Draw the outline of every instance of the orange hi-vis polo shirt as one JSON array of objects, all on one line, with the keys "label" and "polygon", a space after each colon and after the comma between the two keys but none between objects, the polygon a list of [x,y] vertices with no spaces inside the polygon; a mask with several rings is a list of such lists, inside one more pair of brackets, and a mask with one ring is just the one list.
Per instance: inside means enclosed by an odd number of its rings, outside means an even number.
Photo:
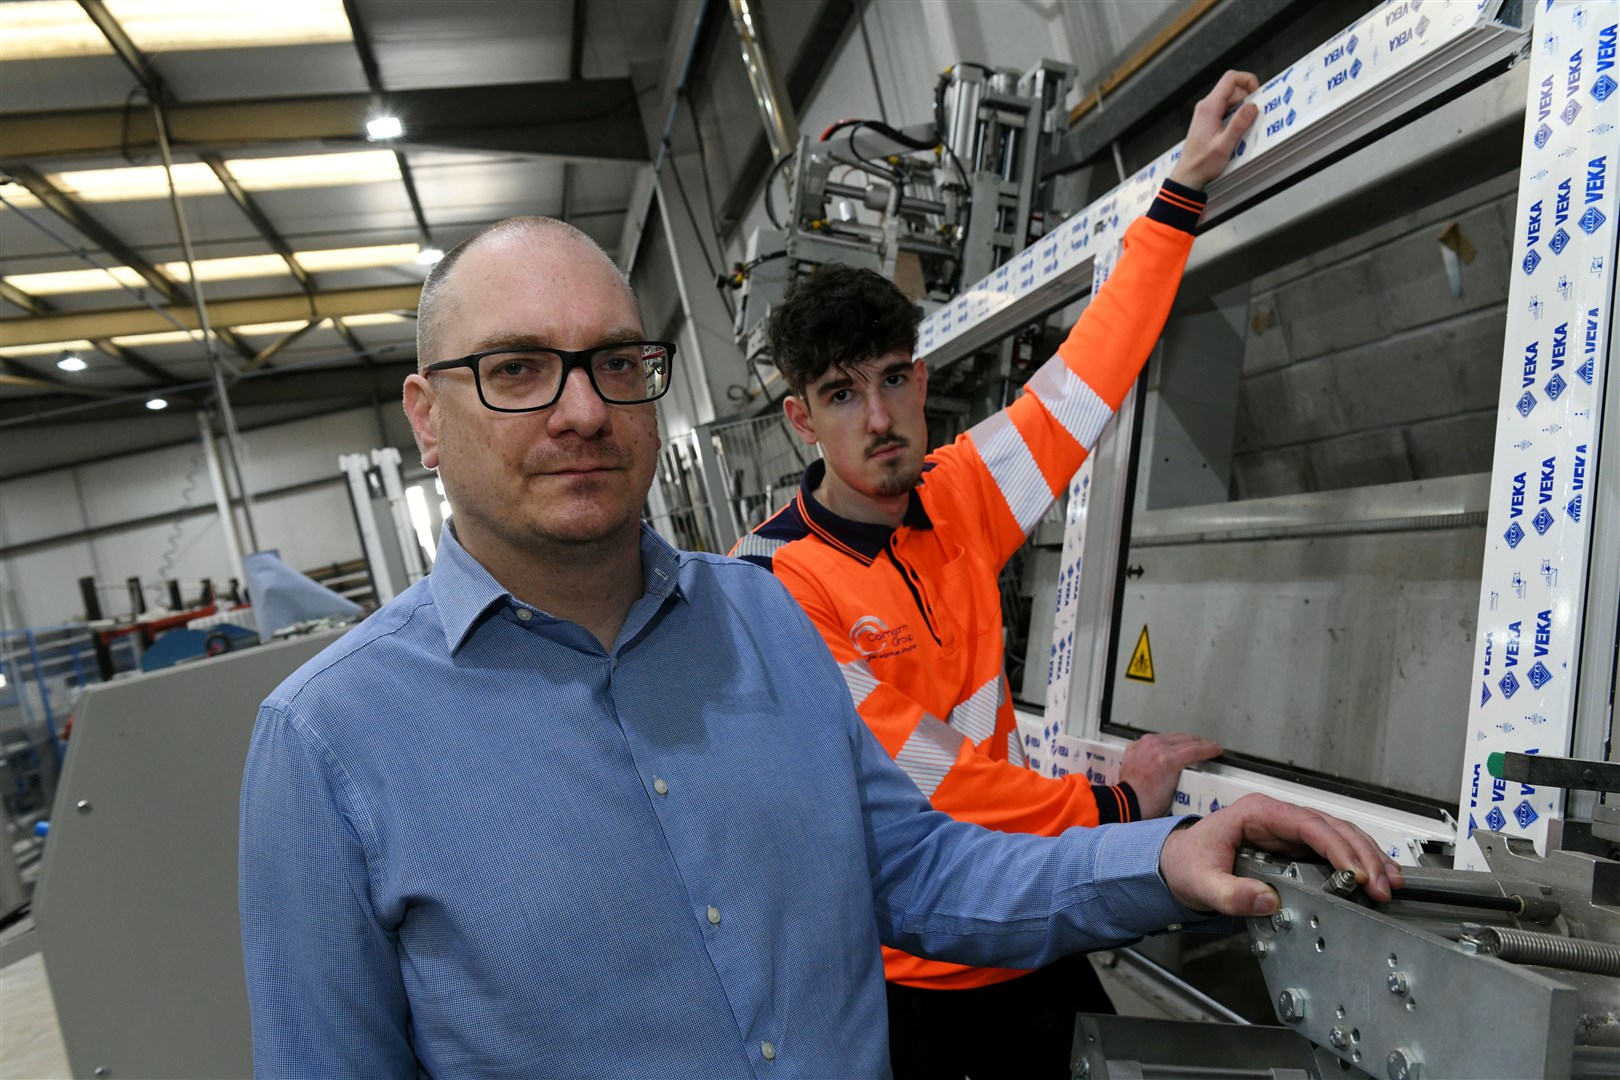
[{"label": "orange hi-vis polo shirt", "polygon": [[[1166,322],[1191,246],[1203,194],[1172,183],[1125,233],[1123,255],[1060,349],[1028,382],[1021,397],[930,456],[899,528],[853,521],[829,512],[812,495],[824,478],[825,462],[812,462],[793,501],[741,540],[731,554],[771,569],[803,606],[838,661],[858,710],[880,741],[939,811],[1001,831],[1054,835],[1070,827],[1136,819],[1141,814],[1128,785],[1092,787],[1083,775],[1046,778],[1027,768],[1006,681],[999,572],[1063,491],[1140,373]],[[929,960],[884,947],[887,979],[918,988],[965,989],[1013,979],[1023,971],[975,968]]]}]

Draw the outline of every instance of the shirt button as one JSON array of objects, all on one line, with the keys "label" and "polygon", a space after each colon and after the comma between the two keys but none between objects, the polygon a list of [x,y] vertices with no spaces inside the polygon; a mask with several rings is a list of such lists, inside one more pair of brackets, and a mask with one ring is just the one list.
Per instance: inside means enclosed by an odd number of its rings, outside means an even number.
[{"label": "shirt button", "polygon": [[774,1045],[768,1041],[764,1041],[761,1045],[761,1051],[763,1058],[767,1061],[774,1060],[776,1053]]},{"label": "shirt button", "polygon": [[521,607],[517,609],[516,616],[520,621],[526,622],[532,620],[532,612],[526,608]]},{"label": "shirt button", "polygon": [[669,789],[668,783],[660,778],[655,778],[653,785],[655,792],[661,796],[667,796]]},{"label": "shirt button", "polygon": [[715,906],[710,906],[707,910],[707,918],[710,924],[717,926],[721,923],[721,912]]}]

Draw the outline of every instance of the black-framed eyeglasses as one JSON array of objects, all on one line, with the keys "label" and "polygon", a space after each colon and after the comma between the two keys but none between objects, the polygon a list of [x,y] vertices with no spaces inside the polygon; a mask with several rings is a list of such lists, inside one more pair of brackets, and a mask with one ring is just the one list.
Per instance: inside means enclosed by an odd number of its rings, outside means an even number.
[{"label": "black-framed eyeglasses", "polygon": [[462,358],[432,363],[423,370],[425,375],[464,367],[472,369],[481,403],[488,409],[501,412],[532,412],[550,407],[558,401],[570,372],[577,368],[584,369],[594,390],[605,403],[619,405],[648,403],[662,397],[669,388],[676,346],[674,342],[636,341],[604,345],[579,352],[544,348],[504,348],[479,352]]}]

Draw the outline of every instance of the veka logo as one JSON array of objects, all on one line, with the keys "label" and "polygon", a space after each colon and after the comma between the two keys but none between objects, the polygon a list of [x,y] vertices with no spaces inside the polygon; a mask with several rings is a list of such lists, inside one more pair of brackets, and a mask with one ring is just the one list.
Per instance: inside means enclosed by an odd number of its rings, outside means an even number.
[{"label": "veka logo", "polygon": [[1537,200],[1530,207],[1527,214],[1525,229],[1527,247],[1533,248],[1535,244],[1539,242],[1541,233],[1543,205],[1541,200]]},{"label": "veka logo", "polygon": [[1402,47],[1410,43],[1414,38],[1414,30],[1409,28],[1399,33],[1388,40],[1387,52],[1392,54]]},{"label": "veka logo", "polygon": [[1587,444],[1580,444],[1575,447],[1574,462],[1572,472],[1572,480],[1571,491],[1578,493],[1584,489],[1584,481],[1586,470],[1586,464]]},{"label": "veka logo", "polygon": [[1505,698],[1511,699],[1520,687],[1519,682],[1512,672],[1509,672],[1502,677],[1498,684]]},{"label": "veka logo", "polygon": [[1556,457],[1549,457],[1542,462],[1538,494],[1538,504],[1544,507],[1551,501],[1555,482]]},{"label": "veka logo", "polygon": [[1534,688],[1538,691],[1554,678],[1552,674],[1539,659],[1526,674],[1528,678]]},{"label": "veka logo", "polygon": [[1549,655],[1552,635],[1552,611],[1548,609],[1537,613],[1534,643],[1534,655],[1539,658]]},{"label": "veka logo", "polygon": [[1538,402],[1534,395],[1527,390],[1518,401],[1516,407],[1520,415],[1527,418],[1535,408]]},{"label": "veka logo", "polygon": [[1572,177],[1566,177],[1557,184],[1555,199],[1555,226],[1562,226],[1568,219],[1572,196]]},{"label": "veka logo", "polygon": [[1582,51],[1578,49],[1569,57],[1566,84],[1566,99],[1573,98],[1579,91],[1582,74]]},{"label": "veka logo", "polygon": [[[1519,658],[1521,639],[1521,621],[1515,621],[1508,624],[1503,636],[1504,644],[1504,667],[1510,669],[1517,666]],[[1512,675],[1511,669],[1506,675],[1511,679]],[[1507,696],[1512,696],[1510,691]]]},{"label": "veka logo", "polygon": [[1541,123],[1534,134],[1533,139],[1533,143],[1537,149],[1544,149],[1554,132],[1547,123]]},{"label": "veka logo", "polygon": [[907,623],[890,630],[882,620],[874,616],[864,616],[856,622],[849,633],[849,639],[856,650],[864,656],[871,657],[886,653],[893,653],[913,644],[914,640]]},{"label": "veka logo", "polygon": [[1527,829],[1538,819],[1538,815],[1531,805],[1528,800],[1522,800],[1514,812],[1515,818],[1522,829]]},{"label": "veka logo", "polygon": [[1579,220],[1578,225],[1590,236],[1607,220],[1595,204],[1603,198],[1606,182],[1607,156],[1600,156],[1589,161],[1585,190],[1585,201],[1588,207]]},{"label": "veka logo", "polygon": [[1499,832],[1506,826],[1506,818],[1501,811],[1499,807],[1493,807],[1490,812],[1486,815],[1486,824],[1491,831]]},{"label": "veka logo", "polygon": [[1513,522],[1503,535],[1511,550],[1516,548],[1523,539],[1525,535],[1524,531],[1517,522]]},{"label": "veka logo", "polygon": [[1606,73],[1615,66],[1617,47],[1617,28],[1620,24],[1612,24],[1599,31],[1596,70],[1599,74],[1591,89],[1592,96],[1601,104],[1615,91],[1617,85],[1615,79]]},{"label": "veka logo", "polygon": [[1542,82],[1539,90],[1538,101],[1538,121],[1544,123],[1552,113],[1554,94],[1554,79],[1550,74]]},{"label": "veka logo", "polygon": [[1567,503],[1565,508],[1567,516],[1572,520],[1578,524],[1581,519],[1583,495],[1577,494]]},{"label": "veka logo", "polygon": [[1544,506],[1538,512],[1531,522],[1539,535],[1545,535],[1546,533],[1554,523],[1554,518]]},{"label": "veka logo", "polygon": [[1539,265],[1542,260],[1538,252],[1532,247],[1526,254],[1523,259],[1521,265],[1526,275],[1531,275]]},{"label": "veka logo", "polygon": [[1482,675],[1486,678],[1490,677],[1494,646],[1494,635],[1487,633],[1485,637],[1484,664]]},{"label": "veka logo", "polygon": [[1348,70],[1349,77],[1353,79],[1358,77],[1363,66],[1360,60],[1356,59]]},{"label": "veka logo", "polygon": [[1568,324],[1566,322],[1559,325],[1553,330],[1551,342],[1551,357],[1550,370],[1557,373],[1564,365],[1567,348],[1567,336]]},{"label": "veka logo", "polygon": [[1426,15],[1419,19],[1415,29],[1418,36],[1421,37],[1425,34],[1430,24],[1429,20]]},{"label": "veka logo", "polygon": [[1570,238],[1568,233],[1560,226],[1549,240],[1549,247],[1555,255],[1561,254],[1568,243]]},{"label": "veka logo", "polygon": [[1570,99],[1560,113],[1560,118],[1566,125],[1572,125],[1578,116],[1581,108],[1578,101]]},{"label": "veka logo", "polygon": [[1403,3],[1393,4],[1386,10],[1385,17],[1385,25],[1386,29],[1408,13],[1411,9],[1408,3],[1402,2]]},{"label": "veka logo", "polygon": [[1544,387],[1544,391],[1550,400],[1556,401],[1567,386],[1561,375],[1554,374]]},{"label": "veka logo", "polygon": [[1522,516],[1525,498],[1526,480],[1527,474],[1522,472],[1512,478],[1512,489],[1510,495],[1510,520],[1518,518]]},{"label": "veka logo", "polygon": [[1521,389],[1527,389],[1533,386],[1535,382],[1538,363],[1539,341],[1532,341],[1526,347],[1524,352]]}]

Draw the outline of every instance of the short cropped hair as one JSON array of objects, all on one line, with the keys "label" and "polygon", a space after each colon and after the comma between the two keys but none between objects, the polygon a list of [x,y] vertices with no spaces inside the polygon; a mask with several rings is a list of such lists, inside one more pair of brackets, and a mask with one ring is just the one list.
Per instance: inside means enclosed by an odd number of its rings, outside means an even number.
[{"label": "short cropped hair", "polygon": [[417,312],[417,353],[419,370],[428,364],[444,358],[436,355],[438,329],[452,309],[450,298],[445,295],[447,283],[455,266],[466,252],[490,236],[549,235],[552,239],[577,241],[595,250],[616,269],[629,288],[623,272],[593,239],[572,225],[557,219],[540,216],[520,216],[505,219],[483,227],[446,253],[432,268],[424,281]]},{"label": "short cropped hair", "polygon": [[794,282],[769,318],[768,338],[773,360],[793,393],[804,398],[806,388],[831,368],[848,369],[895,350],[915,351],[921,312],[892,282],[873,271],[830,262]]}]

